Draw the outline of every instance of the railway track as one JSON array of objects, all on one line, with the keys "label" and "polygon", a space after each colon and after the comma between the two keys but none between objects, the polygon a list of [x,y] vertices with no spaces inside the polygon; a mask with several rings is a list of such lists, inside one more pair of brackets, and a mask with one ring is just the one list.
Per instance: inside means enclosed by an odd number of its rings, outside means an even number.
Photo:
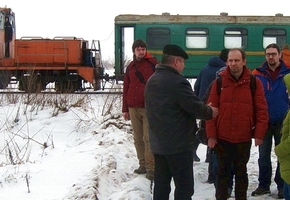
[{"label": "railway track", "polygon": [[[90,85],[85,86],[85,87],[84,91],[66,92],[60,92],[56,91],[53,85],[47,88],[45,91],[37,92],[35,93],[44,94],[122,94],[123,89],[121,84],[116,84],[113,82],[114,83],[110,83],[107,87],[102,86],[100,90],[98,90],[94,91],[92,86]],[[6,89],[0,89],[0,94],[28,94],[29,92],[22,91],[18,90],[18,82],[16,81],[11,81],[9,85]]]}]

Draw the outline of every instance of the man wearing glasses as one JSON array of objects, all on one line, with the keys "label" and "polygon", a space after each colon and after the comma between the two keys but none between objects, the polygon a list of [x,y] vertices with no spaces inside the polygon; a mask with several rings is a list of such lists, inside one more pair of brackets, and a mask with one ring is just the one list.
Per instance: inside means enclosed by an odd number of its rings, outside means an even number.
[{"label": "man wearing glasses", "polygon": [[[289,103],[288,98],[287,89],[283,81],[283,77],[290,72],[290,68],[287,67],[281,58],[281,50],[277,44],[272,43],[267,46],[265,50],[265,54],[266,60],[261,67],[257,68],[252,73],[261,80],[263,84],[265,93],[266,101],[267,101],[269,118],[268,127],[264,140],[263,144],[259,146],[259,157],[258,161],[259,169],[259,179],[258,177],[259,184],[257,189],[252,192],[252,196],[260,196],[266,194],[270,194],[271,179],[272,173],[271,156],[273,137],[274,139],[275,146],[279,144],[281,136],[281,127],[284,116],[288,108]],[[283,189],[284,182],[280,175],[280,166],[278,162],[275,174],[274,180],[277,185],[278,195],[278,199],[284,198]]]}]

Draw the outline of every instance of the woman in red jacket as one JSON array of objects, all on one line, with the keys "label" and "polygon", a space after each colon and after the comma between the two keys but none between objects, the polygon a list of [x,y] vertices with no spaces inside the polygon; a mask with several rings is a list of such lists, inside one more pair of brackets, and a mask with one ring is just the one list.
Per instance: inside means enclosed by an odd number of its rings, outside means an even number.
[{"label": "woman in red jacket", "polygon": [[[244,51],[240,49],[230,49],[228,56],[228,65],[226,71],[219,73],[222,78],[222,85],[220,94],[218,94],[217,87],[217,81],[214,82],[207,102],[212,102],[212,106],[219,108],[219,114],[217,117],[207,121],[206,126],[209,147],[214,148],[217,153],[218,167],[216,194],[217,200],[226,200],[228,196],[227,185],[230,177],[231,167],[233,163],[233,171],[235,178],[235,198],[238,200],[243,200],[247,199],[248,178],[247,173],[247,164],[249,160],[251,145],[251,140],[253,136],[255,140],[255,146],[262,144],[263,140],[268,124],[268,112],[262,84],[260,80],[256,78],[256,89],[252,98],[250,83],[250,71],[246,66],[246,56]],[[255,128],[253,134],[253,126]]]}]

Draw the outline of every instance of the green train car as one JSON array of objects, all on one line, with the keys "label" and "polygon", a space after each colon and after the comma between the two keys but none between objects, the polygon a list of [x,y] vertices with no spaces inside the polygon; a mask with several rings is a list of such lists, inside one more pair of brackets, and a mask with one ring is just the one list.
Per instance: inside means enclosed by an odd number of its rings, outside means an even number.
[{"label": "green train car", "polygon": [[[277,14],[274,16],[229,16],[226,12],[219,15],[170,15],[168,12],[161,15],[119,15],[115,17],[115,71],[116,77],[122,77],[126,66],[125,50],[125,46],[131,47],[132,43],[135,39],[142,39],[147,43],[149,52],[160,60],[164,45],[171,43],[176,44],[184,48],[190,57],[185,63],[186,67],[182,75],[188,78],[196,78],[200,70],[208,61],[211,56],[219,55],[219,53],[222,49],[241,48],[245,50],[247,55],[247,66],[252,69],[258,67],[265,60],[264,53],[265,47],[271,43],[277,43],[281,48],[289,41],[290,35],[290,16],[283,16],[283,14]],[[128,29],[133,31],[131,41],[125,33]],[[127,41],[131,44],[126,44]]]}]

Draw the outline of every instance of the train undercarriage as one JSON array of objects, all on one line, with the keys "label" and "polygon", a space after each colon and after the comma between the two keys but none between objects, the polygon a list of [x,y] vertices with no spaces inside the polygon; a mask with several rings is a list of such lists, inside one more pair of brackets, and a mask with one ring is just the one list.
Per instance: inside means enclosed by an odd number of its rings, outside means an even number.
[{"label": "train undercarriage", "polygon": [[[78,71],[73,70],[63,71],[58,70],[52,71],[48,70],[48,71],[41,70],[41,71],[36,70],[28,71],[24,71],[20,70],[14,71],[0,70],[0,89],[5,89],[11,84],[18,84],[18,89],[25,92],[34,93],[44,91],[46,90],[48,85],[50,85],[49,89],[53,89],[59,93],[72,93],[76,91],[84,91],[89,88],[93,90],[100,90],[102,82],[101,78],[102,78],[101,74],[94,72],[91,73],[95,73],[95,79],[91,82],[79,75]],[[54,85],[54,88],[51,88],[51,85]]]}]

